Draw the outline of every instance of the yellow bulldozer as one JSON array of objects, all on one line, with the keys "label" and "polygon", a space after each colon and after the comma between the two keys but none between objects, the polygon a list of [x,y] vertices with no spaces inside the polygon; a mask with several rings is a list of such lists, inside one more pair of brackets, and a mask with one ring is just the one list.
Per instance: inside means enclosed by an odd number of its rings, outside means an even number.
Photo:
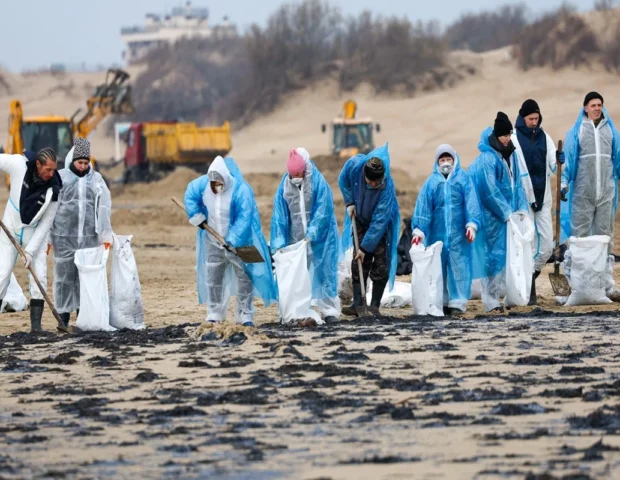
[{"label": "yellow bulldozer", "polygon": [[[347,159],[359,153],[368,153],[374,149],[373,130],[379,133],[381,129],[380,124],[376,123],[369,117],[356,118],[357,106],[356,102],[348,100],[343,103],[343,109],[340,115],[332,120],[330,127],[331,133],[330,148],[331,154],[342,159]],[[323,133],[327,132],[327,127],[324,123],[321,127]]]},{"label": "yellow bulldozer", "polygon": [[[65,156],[72,147],[74,137],[87,137],[100,123],[108,114],[129,114],[135,112],[131,100],[131,86],[126,84],[129,77],[128,73],[119,69],[109,69],[106,75],[105,82],[95,88],[93,94],[87,101],[86,113],[77,118],[82,109],[77,110],[71,118],[53,115],[42,116],[24,117],[21,102],[15,99],[10,102],[9,135],[3,152],[12,154],[21,153],[25,150],[37,151],[42,148],[49,147],[53,148],[57,154],[59,161],[58,168],[63,168]],[[91,159],[94,168],[96,168],[95,160]]]}]

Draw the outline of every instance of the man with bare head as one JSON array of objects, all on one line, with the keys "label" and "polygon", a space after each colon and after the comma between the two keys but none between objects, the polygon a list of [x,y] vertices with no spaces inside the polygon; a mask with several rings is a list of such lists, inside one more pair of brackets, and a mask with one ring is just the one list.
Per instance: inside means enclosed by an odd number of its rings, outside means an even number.
[{"label": "man with bare head", "polygon": [[607,235],[611,237],[608,252],[612,252],[614,232],[614,224],[617,207],[617,187],[620,170],[620,136],[605,108],[602,95],[596,92],[590,92],[585,97],[582,110],[574,126],[567,134],[565,147],[566,165],[562,177],[562,201],[567,202],[567,208],[563,208],[562,219],[563,240],[572,236],[585,237],[593,235]]}]

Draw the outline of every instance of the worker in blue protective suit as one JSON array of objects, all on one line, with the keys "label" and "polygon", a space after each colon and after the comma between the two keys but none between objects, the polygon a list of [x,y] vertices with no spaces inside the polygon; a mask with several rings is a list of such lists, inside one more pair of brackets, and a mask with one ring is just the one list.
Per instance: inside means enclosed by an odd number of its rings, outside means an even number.
[{"label": "worker in blue protective suit", "polygon": [[360,248],[354,255],[352,263],[353,305],[342,309],[342,313],[349,316],[357,316],[356,307],[362,305],[361,283],[357,262],[358,258],[362,261],[365,286],[369,275],[373,282],[371,306],[379,308],[386,285],[393,287],[397,264],[396,250],[399,237],[400,217],[394,184],[390,174],[390,160],[387,144],[366,154],[358,154],[347,161],[339,177],[339,184],[346,206],[346,217],[341,239],[342,253],[352,246],[351,217],[355,217]]},{"label": "worker in blue protective suit", "polygon": [[442,257],[442,266],[444,283],[444,313],[449,316],[456,311],[465,312],[468,300],[471,296],[473,249],[472,244],[481,225],[481,212],[473,184],[467,172],[461,168],[459,156],[450,145],[442,144],[437,147],[435,154],[434,172],[425,182],[417,198],[415,209],[411,224],[413,233],[412,244],[419,244],[423,242],[427,247],[438,241],[443,242]]},{"label": "worker in blue protective suit", "polygon": [[337,289],[338,279],[337,269],[338,263],[338,231],[331,188],[322,175],[310,159],[308,152],[303,147],[291,151],[287,163],[288,172],[283,176],[274,199],[271,227],[270,246],[272,253],[289,245],[305,240],[309,243],[309,267],[312,278],[312,298],[316,300],[319,312],[328,324],[337,322],[340,315],[340,302]]},{"label": "worker in blue protective suit", "polygon": [[481,278],[482,298],[485,311],[504,311],[500,304],[500,292],[505,288],[505,272],[507,249],[507,223],[514,212],[523,216],[527,215],[528,205],[521,181],[521,175],[514,145],[511,140],[512,124],[504,112],[498,112],[493,128],[489,127],[482,132],[478,148],[480,153],[468,170],[476,190],[482,211],[482,228],[479,234],[481,242],[476,242],[474,250],[474,278]]},{"label": "worker in blue protective suit", "polygon": [[199,302],[207,304],[207,320],[214,323],[226,320],[230,296],[236,295],[236,307],[235,314],[236,322],[246,326],[253,326],[253,297],[261,297],[265,305],[271,304],[276,298],[276,294],[268,247],[262,234],[259,214],[252,189],[243,179],[240,172],[232,159],[224,159],[218,156],[209,167],[208,173],[189,183],[185,195],[184,203],[191,224],[203,229],[205,222],[226,240],[226,244],[234,248],[254,245],[267,262],[247,264],[226,249],[205,230],[201,230],[197,236],[197,271]]},{"label": "worker in blue protective suit", "polygon": [[[612,252],[614,240],[614,226],[618,201],[618,181],[620,177],[620,135],[603,104],[603,98],[598,92],[590,92],[585,97],[582,109],[573,128],[567,133],[564,150],[566,158],[565,168],[562,174],[561,194],[563,203],[561,209],[562,242],[566,241],[570,236],[583,237],[594,235],[608,235],[611,239],[608,247],[609,263],[614,264]],[[613,288],[609,288],[607,294],[613,294]],[[613,285],[613,275],[608,281]]]}]

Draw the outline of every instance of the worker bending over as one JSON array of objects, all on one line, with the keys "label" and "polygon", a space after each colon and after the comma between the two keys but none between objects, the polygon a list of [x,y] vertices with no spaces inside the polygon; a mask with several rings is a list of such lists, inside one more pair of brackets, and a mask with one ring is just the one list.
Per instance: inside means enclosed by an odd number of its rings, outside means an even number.
[{"label": "worker bending over", "polygon": [[203,230],[197,236],[197,271],[199,298],[200,303],[207,303],[207,321],[212,322],[220,322],[226,319],[230,297],[236,294],[236,305],[235,316],[236,322],[245,326],[254,326],[253,319],[254,315],[253,296],[261,297],[266,306],[271,304],[277,297],[271,266],[269,251],[261,229],[260,217],[252,189],[244,180],[237,166],[232,159],[224,159],[218,155],[209,168],[208,173],[189,183],[185,193],[184,203],[191,224],[203,229],[205,223],[225,239],[227,245],[233,248],[254,245],[267,262],[247,264],[223,246],[210,234]]},{"label": "worker bending over", "polygon": [[371,306],[379,308],[385,288],[389,280],[392,289],[396,271],[397,261],[396,249],[399,235],[400,217],[394,184],[390,174],[390,160],[387,144],[377,148],[368,154],[358,154],[347,161],[339,177],[339,185],[345,201],[347,215],[343,230],[341,244],[344,253],[352,244],[351,217],[355,218],[360,248],[354,255],[352,263],[353,300],[352,306],[341,309],[345,315],[356,316],[356,307],[362,306],[362,293],[357,259],[361,259],[365,286],[369,275],[373,282]]},{"label": "worker bending over", "polygon": [[[62,181],[57,171],[57,162],[56,153],[50,148],[45,148],[36,153],[27,151],[22,154],[0,154],[0,170],[10,175],[10,189],[9,200],[4,212],[3,221],[13,238],[25,252],[24,264],[27,268],[31,266],[43,286],[45,286],[47,277],[46,248],[48,235],[58,207],[58,200],[62,185]],[[6,293],[18,253],[3,229],[0,233],[0,304]],[[30,274],[30,308],[31,330],[40,332],[44,300],[45,299]]]},{"label": "worker bending over", "polygon": [[275,196],[271,224],[270,246],[273,253],[280,249],[304,240],[308,241],[308,263],[312,279],[312,298],[316,300],[319,312],[327,324],[337,322],[340,315],[340,302],[337,291],[338,231],[331,189],[323,176],[310,159],[308,152],[303,148],[291,150],[287,163],[288,173],[284,174]]}]

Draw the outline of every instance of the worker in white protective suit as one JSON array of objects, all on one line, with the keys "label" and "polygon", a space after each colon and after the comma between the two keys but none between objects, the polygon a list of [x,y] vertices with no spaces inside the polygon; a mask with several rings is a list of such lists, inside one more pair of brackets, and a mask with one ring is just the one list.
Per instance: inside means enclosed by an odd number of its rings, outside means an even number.
[{"label": "worker in white protective suit", "polygon": [[550,180],[551,174],[556,172],[556,161],[563,163],[564,159],[564,152],[558,152],[552,139],[542,128],[542,116],[538,103],[532,99],[528,99],[522,104],[511,139],[515,147],[521,174],[521,179],[528,205],[528,213],[535,226],[536,235],[532,244],[534,267],[529,305],[537,305],[536,280],[553,252],[554,240],[553,224],[552,220],[553,198]]},{"label": "worker in white protective suit", "polygon": [[[224,321],[227,315],[230,297],[236,294],[236,307],[235,314],[236,322],[247,327],[254,327],[253,318],[254,314],[253,303],[254,296],[260,296],[267,306],[277,298],[268,248],[261,230],[260,217],[252,189],[244,180],[238,168],[231,158],[224,159],[218,156],[210,166],[207,174],[191,182],[186,189],[184,201],[190,223],[202,229],[197,238],[197,270],[199,301],[207,303],[207,321],[214,323]],[[224,238],[229,249],[254,245],[267,262],[247,264],[227,249],[205,230],[204,222]]]},{"label": "worker in white protective suit", "polygon": [[[614,226],[618,201],[618,182],[620,178],[620,135],[604,106],[603,96],[596,92],[590,92],[586,96],[576,122],[566,136],[565,147],[566,162],[562,177],[561,197],[563,201],[561,215],[562,243],[572,236],[579,238],[597,235],[606,235],[611,237],[608,249],[610,267],[609,272],[613,272],[614,257],[612,253],[614,241]],[[607,295],[618,295],[613,287],[608,287]],[[608,279],[608,284],[613,285],[613,274]]]},{"label": "worker in white protective suit", "polygon": [[90,163],[90,145],[87,139],[77,137],[65,160],[65,168],[59,172],[64,186],[59,196],[58,209],[51,230],[51,245],[54,257],[54,276],[53,289],[56,308],[65,326],[68,326],[71,312],[79,312],[80,304],[80,296],[79,273],[74,261],[76,250],[104,245],[107,250],[112,244],[113,234],[111,226],[111,195],[101,175],[93,170]]},{"label": "worker in white protective suit", "polygon": [[[58,207],[58,199],[62,186],[62,181],[57,171],[56,153],[50,148],[45,148],[36,153],[27,151],[22,154],[0,154],[0,170],[10,176],[10,194],[3,218],[3,222],[15,240],[25,252],[24,266],[33,268],[42,285],[46,285],[47,278],[46,247],[49,232]],[[6,294],[18,253],[3,229],[0,233],[0,303]],[[45,298],[30,275],[30,318],[32,331],[40,331]]]},{"label": "worker in white protective suit", "polygon": [[270,246],[273,253],[280,249],[304,240],[308,241],[308,263],[312,276],[312,298],[316,300],[319,313],[323,316],[326,323],[330,324],[338,322],[341,311],[337,289],[338,283],[338,231],[332,193],[328,183],[310,159],[309,153],[303,148],[298,148],[290,152],[287,162],[288,173],[283,176],[275,196],[271,224]]}]

